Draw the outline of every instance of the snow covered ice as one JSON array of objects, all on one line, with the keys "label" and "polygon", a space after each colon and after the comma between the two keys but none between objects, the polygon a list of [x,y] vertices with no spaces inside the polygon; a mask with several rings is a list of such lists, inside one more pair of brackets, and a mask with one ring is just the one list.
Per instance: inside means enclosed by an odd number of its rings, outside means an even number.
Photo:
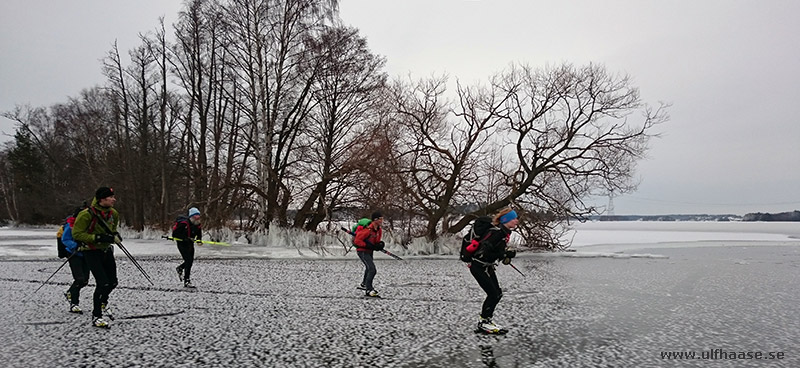
[{"label": "snow covered ice", "polygon": [[[245,367],[467,367],[694,366],[699,367],[800,366],[796,340],[800,333],[800,317],[797,313],[800,254],[799,225],[750,227],[742,222],[724,229],[713,223],[696,228],[692,224],[655,226],[651,224],[579,224],[574,252],[523,255],[513,262],[527,277],[504,265],[497,268],[504,294],[494,319],[511,330],[505,336],[485,336],[472,333],[484,295],[457,256],[422,257],[406,256],[399,262],[376,252],[376,286],[384,299],[364,299],[356,288],[364,270],[356,255],[319,258],[314,252],[270,246],[199,247],[192,275],[197,290],[185,290],[173,271],[180,258],[173,243],[130,239],[123,242],[155,282],[152,287],[119,250],[116,254],[120,283],[110,299],[116,318],[109,331],[91,327],[89,310],[94,281],[80,293],[85,315],[70,314],[62,295],[71,280],[66,266],[36,294],[32,293],[63,261],[55,257],[54,230],[0,229],[0,330],[0,353],[9,367],[54,366],[144,366],[185,367],[208,366]],[[716,348],[732,351],[785,352],[782,360],[664,360],[661,351],[702,351]]]}]

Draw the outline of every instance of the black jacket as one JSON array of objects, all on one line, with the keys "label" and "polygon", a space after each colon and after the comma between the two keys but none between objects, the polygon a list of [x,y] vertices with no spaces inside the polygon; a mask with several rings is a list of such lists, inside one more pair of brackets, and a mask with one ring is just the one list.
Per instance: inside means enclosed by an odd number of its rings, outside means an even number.
[{"label": "black jacket", "polygon": [[472,258],[487,263],[491,263],[504,258],[508,240],[512,231],[501,224],[491,228],[488,235],[484,240],[480,241],[480,244]]}]

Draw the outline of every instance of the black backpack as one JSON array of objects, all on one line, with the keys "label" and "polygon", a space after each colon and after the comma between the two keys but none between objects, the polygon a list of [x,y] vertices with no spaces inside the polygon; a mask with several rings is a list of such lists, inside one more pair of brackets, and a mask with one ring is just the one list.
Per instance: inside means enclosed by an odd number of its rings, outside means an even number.
[{"label": "black backpack", "polygon": [[[186,236],[188,234],[179,234],[176,232],[180,223],[182,222],[186,222],[188,228],[188,217],[184,215],[182,215],[177,217],[172,227],[172,232],[171,234],[173,238],[177,238],[175,237],[181,238]],[[185,240],[187,239],[183,239],[181,240]]]},{"label": "black backpack", "polygon": [[479,242],[484,240],[489,236],[489,231],[493,226],[492,221],[492,217],[488,216],[483,216],[476,218],[469,233],[462,238],[462,244],[460,254],[460,260],[464,262],[472,262],[472,255],[467,252],[467,246],[469,246],[474,239],[479,239]]}]

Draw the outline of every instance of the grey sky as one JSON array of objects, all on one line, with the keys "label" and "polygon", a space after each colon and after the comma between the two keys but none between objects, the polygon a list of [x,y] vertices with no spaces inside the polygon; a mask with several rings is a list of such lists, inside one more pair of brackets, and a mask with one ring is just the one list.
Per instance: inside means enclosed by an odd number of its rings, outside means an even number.
[{"label": "grey sky", "polygon": [[[368,39],[373,51],[388,58],[387,71],[394,76],[410,74],[417,78],[445,72],[467,84],[483,80],[515,61],[537,66],[567,62],[581,65],[591,62],[604,64],[609,71],[630,74],[647,103],[669,102],[671,121],[659,128],[664,136],[651,142],[650,158],[639,165],[641,184],[637,193],[615,198],[616,214],[715,213],[778,212],[799,209],[800,124],[795,114],[800,95],[800,26],[800,2],[791,0],[742,1],[728,0],[523,1],[405,0],[401,1],[341,0],[341,15],[345,23],[359,28]],[[112,1],[37,1],[5,0],[0,3],[0,111],[6,111],[23,102],[38,106],[61,102],[85,88],[103,82],[99,62],[116,38],[122,51],[137,45],[137,33],[155,29],[158,16],[165,15],[170,25],[180,8],[180,0]],[[0,130],[8,131],[6,122],[0,121]]]}]

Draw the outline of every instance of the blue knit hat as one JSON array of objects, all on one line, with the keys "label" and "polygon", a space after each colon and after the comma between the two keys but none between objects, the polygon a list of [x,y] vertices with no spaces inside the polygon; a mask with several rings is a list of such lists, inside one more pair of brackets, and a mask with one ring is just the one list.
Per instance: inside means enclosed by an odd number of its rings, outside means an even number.
[{"label": "blue knit hat", "polygon": [[200,215],[200,211],[197,208],[193,207],[191,208],[190,208],[188,212],[188,216],[191,217],[195,215]]}]

